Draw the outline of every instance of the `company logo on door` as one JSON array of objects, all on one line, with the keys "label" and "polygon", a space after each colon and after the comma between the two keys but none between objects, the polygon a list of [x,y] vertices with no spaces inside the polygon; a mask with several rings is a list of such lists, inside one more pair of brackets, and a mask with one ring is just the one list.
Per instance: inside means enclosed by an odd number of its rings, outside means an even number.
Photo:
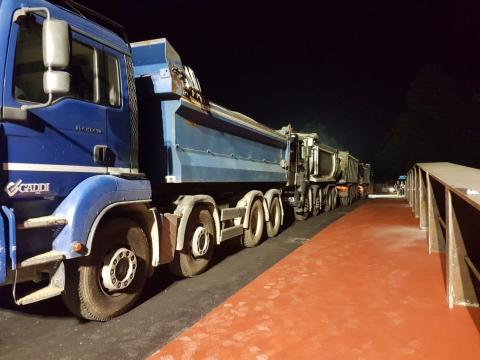
[{"label": "company logo on door", "polygon": [[13,197],[18,193],[37,194],[48,193],[50,190],[50,183],[23,183],[23,180],[20,179],[15,182],[11,182],[6,185],[5,189],[4,189],[8,196]]}]

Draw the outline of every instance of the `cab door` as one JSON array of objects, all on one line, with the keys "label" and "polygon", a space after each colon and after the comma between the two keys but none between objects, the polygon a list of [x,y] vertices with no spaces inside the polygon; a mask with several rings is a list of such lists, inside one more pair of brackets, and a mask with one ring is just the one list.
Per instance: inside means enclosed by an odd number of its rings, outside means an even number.
[{"label": "cab door", "polygon": [[132,129],[133,125],[130,118],[128,84],[125,55],[108,47],[104,47],[104,88],[106,112],[106,120],[107,142],[108,150],[112,157],[108,169],[109,173],[127,173],[131,172],[131,167],[133,150],[132,145]]},{"label": "cab door", "polygon": [[[99,74],[102,64],[102,45],[72,30],[71,63],[67,70],[71,75],[71,87],[69,93],[54,100],[50,107],[29,110],[27,120],[20,120],[4,116],[2,126],[2,159],[5,179],[7,184],[22,183],[49,184],[39,192],[11,192],[6,194],[12,198],[24,197],[65,196],[80,182],[90,176],[107,172],[106,164],[94,154],[97,147],[106,145],[106,109],[101,103],[101,95]],[[9,41],[5,74],[3,102],[5,108],[16,109],[25,104],[34,104],[46,102],[47,98],[43,91],[42,77],[45,70],[42,59],[42,18],[37,16],[25,16],[17,23],[12,24]]]}]

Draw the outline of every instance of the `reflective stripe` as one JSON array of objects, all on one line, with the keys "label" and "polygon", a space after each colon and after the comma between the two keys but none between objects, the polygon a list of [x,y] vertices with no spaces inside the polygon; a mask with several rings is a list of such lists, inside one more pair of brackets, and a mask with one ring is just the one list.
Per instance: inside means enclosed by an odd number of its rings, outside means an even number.
[{"label": "reflective stripe", "polygon": [[118,174],[131,173],[131,172],[130,168],[124,168],[112,167],[108,167],[108,173],[114,174]]},{"label": "reflective stripe", "polygon": [[82,166],[68,165],[46,164],[17,163],[3,163],[3,170],[10,171],[28,171],[51,172],[64,172],[87,173],[97,173],[101,174],[112,173],[112,174],[129,173],[131,172],[130,168],[109,167],[107,171],[107,167],[93,166]]}]

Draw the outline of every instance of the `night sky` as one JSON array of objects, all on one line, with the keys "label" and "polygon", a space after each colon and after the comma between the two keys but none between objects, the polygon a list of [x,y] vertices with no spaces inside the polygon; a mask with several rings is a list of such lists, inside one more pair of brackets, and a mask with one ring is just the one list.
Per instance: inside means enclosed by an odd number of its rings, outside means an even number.
[{"label": "night sky", "polygon": [[479,52],[480,38],[478,19],[480,7],[475,2],[431,0],[399,1],[292,1],[287,3],[276,1],[211,1],[207,0],[159,1],[118,0],[114,2],[85,1],[78,1],[125,25],[130,41],[166,37],[181,56],[183,63],[193,68],[208,98],[231,109],[244,113],[276,129],[291,122],[297,130],[321,130],[320,138],[331,145],[349,149],[362,160],[374,162],[378,148],[391,129],[394,121],[405,108],[407,92],[419,71],[428,64],[437,65],[470,88],[478,88],[480,60]]}]

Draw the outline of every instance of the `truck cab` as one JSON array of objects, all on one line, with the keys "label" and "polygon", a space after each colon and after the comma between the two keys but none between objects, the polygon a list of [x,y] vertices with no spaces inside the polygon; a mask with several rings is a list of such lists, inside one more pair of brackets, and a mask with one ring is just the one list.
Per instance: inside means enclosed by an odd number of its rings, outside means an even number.
[{"label": "truck cab", "polygon": [[4,75],[0,88],[0,155],[2,164],[0,234],[0,285],[32,280],[40,280],[45,276],[50,279],[49,286],[14,300],[21,305],[57,295],[65,288],[65,272],[63,260],[76,258],[91,253],[91,239],[105,209],[136,204],[147,204],[151,197],[150,183],[138,172],[137,147],[137,122],[133,72],[128,70],[132,65],[128,43],[116,33],[61,7],[42,0],[17,1],[13,0],[1,0],[0,5],[0,69]]}]

